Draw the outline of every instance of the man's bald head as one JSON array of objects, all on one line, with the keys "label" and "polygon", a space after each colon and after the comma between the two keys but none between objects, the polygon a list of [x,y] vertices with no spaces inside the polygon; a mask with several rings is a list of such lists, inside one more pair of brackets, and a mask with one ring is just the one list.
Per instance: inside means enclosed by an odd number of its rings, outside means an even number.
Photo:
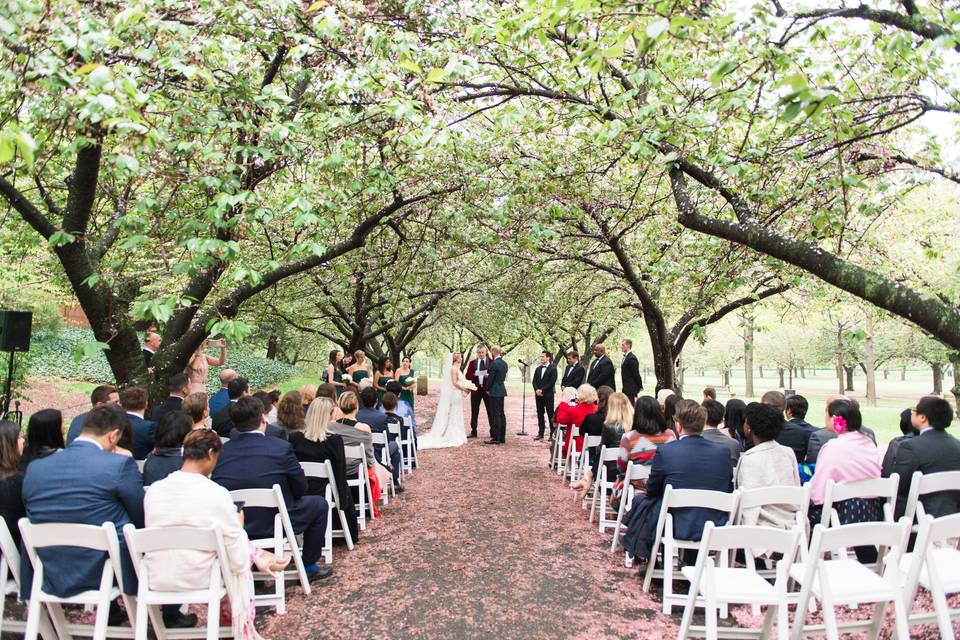
[{"label": "man's bald head", "polygon": [[235,370],[229,369],[224,369],[219,373],[219,378],[222,386],[225,387],[231,382],[235,380],[238,376],[238,374]]},{"label": "man's bald head", "polygon": [[146,333],[144,342],[146,347],[154,351],[160,348],[161,342],[161,337],[158,333],[150,331]]}]

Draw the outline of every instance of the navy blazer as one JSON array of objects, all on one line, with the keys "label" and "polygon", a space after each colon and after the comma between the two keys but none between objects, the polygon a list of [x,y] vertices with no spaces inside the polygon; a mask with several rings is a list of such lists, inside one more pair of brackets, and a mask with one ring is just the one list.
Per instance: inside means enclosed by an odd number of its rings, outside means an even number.
[{"label": "navy blazer", "polygon": [[[59,453],[32,461],[27,468],[22,491],[27,516],[33,524],[60,522],[99,526],[106,522],[114,522],[120,540],[124,579],[124,590],[129,594],[136,595],[137,583],[124,542],[122,528],[130,522],[139,528],[144,526],[144,491],[140,473],[133,459],[127,456],[103,451],[93,442],[78,440]],[[45,566],[44,590],[65,598],[84,591],[98,589],[105,553],[69,547],[50,547],[38,552]],[[25,598],[29,594],[32,578],[32,568],[25,556],[21,573]]]},{"label": "navy blazer", "polygon": [[[732,479],[733,475],[730,460],[730,452],[727,447],[713,443],[700,436],[685,436],[678,441],[671,442],[657,447],[647,484],[647,499],[661,501],[667,484],[676,489],[696,489],[729,492],[733,490]],[[700,540],[705,522],[712,521],[719,526],[726,524],[727,514],[706,508],[692,507],[672,510],[674,533],[675,538],[687,540]],[[650,513],[659,514],[659,507]]]},{"label": "navy blazer", "polygon": [[361,408],[358,412],[356,418],[357,422],[366,424],[371,428],[371,432],[376,433],[387,432],[387,417],[385,413],[380,413],[375,409]]},{"label": "navy blazer", "polygon": [[129,418],[133,432],[133,448],[132,452],[136,460],[144,460],[154,448],[154,435],[156,422],[144,419],[132,413],[128,413],[127,416]]},{"label": "navy blazer", "polygon": [[[270,488],[275,484],[280,485],[286,506],[290,509],[295,506],[295,501],[307,494],[307,480],[290,443],[280,438],[270,437],[258,432],[247,432],[239,434],[224,445],[211,479],[229,490],[256,488]],[[268,509],[250,508],[244,510],[245,528],[249,536],[256,538],[273,537],[275,511]]]},{"label": "navy blazer", "polygon": [[150,416],[153,421],[158,422],[166,414],[175,411],[181,410],[183,398],[175,396],[170,396],[157,406],[153,408]]},{"label": "navy blazer", "polygon": [[209,415],[213,416],[228,405],[230,400],[226,387],[222,387],[211,396],[208,402],[209,411]]}]

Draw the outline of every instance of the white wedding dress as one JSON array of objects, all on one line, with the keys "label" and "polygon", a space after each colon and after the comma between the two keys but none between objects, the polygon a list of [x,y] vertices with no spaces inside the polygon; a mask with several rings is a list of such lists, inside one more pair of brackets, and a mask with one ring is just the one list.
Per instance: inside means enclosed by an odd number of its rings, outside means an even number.
[{"label": "white wedding dress", "polygon": [[455,376],[457,384],[462,384],[462,374],[458,367],[452,365],[452,356],[449,356],[444,367],[441,382],[441,390],[436,412],[430,432],[423,436],[418,438],[418,449],[432,449],[462,446],[467,443],[464,415],[464,393],[453,385]]}]

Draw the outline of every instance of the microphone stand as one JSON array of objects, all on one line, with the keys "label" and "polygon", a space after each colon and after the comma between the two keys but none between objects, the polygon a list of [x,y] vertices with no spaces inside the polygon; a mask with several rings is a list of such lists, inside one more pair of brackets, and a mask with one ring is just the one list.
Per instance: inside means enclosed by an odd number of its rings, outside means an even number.
[{"label": "microphone stand", "polygon": [[525,436],[530,435],[525,432],[525,411],[526,405],[525,398],[527,382],[526,381],[526,377],[528,366],[526,363],[521,362],[522,372],[522,408],[521,413],[522,417],[521,426],[521,432],[516,433],[517,436]]}]

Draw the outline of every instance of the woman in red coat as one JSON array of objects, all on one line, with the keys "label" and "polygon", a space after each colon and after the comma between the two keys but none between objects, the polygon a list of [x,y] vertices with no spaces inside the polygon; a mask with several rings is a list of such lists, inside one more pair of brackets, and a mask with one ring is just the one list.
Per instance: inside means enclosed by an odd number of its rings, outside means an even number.
[{"label": "woman in red coat", "polygon": [[[557,409],[555,416],[557,424],[567,425],[563,450],[564,457],[566,458],[572,434],[579,429],[585,418],[596,411],[598,399],[596,389],[588,384],[582,384],[576,391],[576,395],[572,402],[568,401],[561,402]],[[576,435],[574,439],[577,452],[581,449],[583,440],[582,436]],[[568,389],[564,389],[564,396],[569,399]]]}]

